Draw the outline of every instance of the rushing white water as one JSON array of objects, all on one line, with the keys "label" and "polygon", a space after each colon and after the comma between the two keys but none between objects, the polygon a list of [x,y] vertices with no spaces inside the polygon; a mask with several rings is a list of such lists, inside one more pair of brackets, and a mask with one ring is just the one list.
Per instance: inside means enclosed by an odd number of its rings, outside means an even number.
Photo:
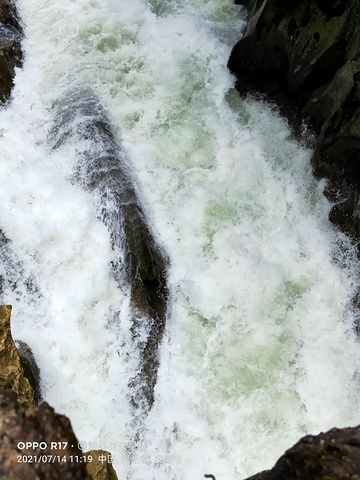
[{"label": "rushing white water", "polygon": [[[2,255],[7,284],[2,301],[13,304],[13,336],[29,343],[41,368],[45,400],[70,417],[78,439],[89,442],[110,444],[119,478],[182,480],[203,478],[204,473],[214,473],[218,480],[239,479],[271,466],[281,453],[306,433],[360,423],[359,346],[352,331],[353,320],[349,305],[357,280],[358,269],[351,246],[327,222],[330,206],[322,194],[323,185],[313,181],[309,162],[310,152],[294,141],[285,122],[262,101],[241,100],[233,89],[234,80],[225,67],[232,45],[238,40],[243,22],[240,9],[229,0],[93,0],[18,0],[20,13],[25,23],[25,64],[18,73],[11,106],[0,114],[1,229],[11,241]],[[99,98],[130,161],[146,213],[170,258],[169,279],[171,298],[154,405],[140,433],[141,448],[130,466],[120,445],[127,445],[135,434],[127,384],[137,366],[137,353],[131,344],[128,294],[115,283],[111,263],[118,254],[111,251],[109,233],[96,214],[96,200],[72,180],[80,145],[73,142],[53,151],[48,134],[55,122],[53,105],[79,86],[90,88]]]}]

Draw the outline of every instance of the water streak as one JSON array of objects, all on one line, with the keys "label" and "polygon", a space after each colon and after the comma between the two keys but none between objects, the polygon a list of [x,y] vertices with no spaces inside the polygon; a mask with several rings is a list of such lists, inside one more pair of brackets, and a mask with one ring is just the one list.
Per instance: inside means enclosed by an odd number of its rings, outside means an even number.
[{"label": "water streak", "polygon": [[352,330],[353,317],[349,305],[358,280],[358,266],[350,242],[333,230],[327,219],[330,206],[322,194],[323,184],[313,180],[309,163],[310,152],[295,142],[287,125],[272,108],[261,101],[240,99],[233,88],[234,80],[226,69],[227,58],[244,21],[232,0],[178,0],[173,2],[129,0],[18,0],[26,27],[24,68],[17,75],[12,107],[0,115],[2,160],[0,167],[2,209],[0,226],[11,242],[11,250],[35,280],[42,295],[39,299],[25,289],[19,296],[5,287],[4,298],[13,305],[14,334],[29,344],[37,357],[45,384],[45,397],[57,410],[70,416],[79,440],[125,442],[133,438],[132,415],[128,400],[128,380],[138,367],[138,352],[132,347],[130,297],[115,281],[111,265],[118,260],[108,230],[100,220],[92,195],[73,182],[78,163],[79,142],[68,142],[55,152],[47,140],[55,119],[52,104],[80,86],[92,90],[107,113],[116,143],[122,145],[140,186],[136,193],[170,258],[169,286],[171,306],[160,354],[160,365],[152,410],[144,422],[140,440],[146,448],[129,464],[116,445],[112,448],[119,477],[156,480],[201,478],[210,471],[219,479],[241,478],[271,466],[280,454],[305,433],[359,423],[359,346]]}]

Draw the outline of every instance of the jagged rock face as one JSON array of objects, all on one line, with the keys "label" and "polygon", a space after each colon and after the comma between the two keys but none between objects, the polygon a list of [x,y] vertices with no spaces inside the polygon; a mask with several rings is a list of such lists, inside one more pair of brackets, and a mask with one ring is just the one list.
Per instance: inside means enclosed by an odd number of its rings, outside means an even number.
[{"label": "jagged rock face", "polygon": [[[360,61],[355,61],[345,64],[338,70],[329,82],[314,90],[302,109],[302,118],[312,129],[318,135],[313,163],[315,175],[319,177],[327,177],[330,181],[330,187],[328,191],[330,199],[335,201],[342,200],[347,195],[347,187],[358,191],[360,187],[360,166],[359,162],[360,146]],[[353,217],[353,228],[343,225],[343,230],[355,238],[359,238],[356,229],[358,225],[355,203],[348,210],[349,218]],[[343,205],[332,212],[331,217],[334,223],[342,222],[338,215],[339,211],[343,210]]]},{"label": "jagged rock face", "polygon": [[118,480],[117,475],[109,459],[112,459],[110,452],[102,450],[92,450],[82,454],[89,458],[90,455],[92,457],[92,461],[86,463],[87,470],[89,474],[93,480]]},{"label": "jagged rock face", "polygon": [[34,356],[29,346],[25,342],[21,341],[14,341],[19,354],[20,360],[20,364],[24,372],[24,375],[28,380],[33,390],[34,396],[34,401],[37,405],[41,399],[40,382],[40,371],[38,367]]},{"label": "jagged rock face", "polygon": [[138,373],[130,385],[134,393],[132,400],[136,407],[148,410],[152,406],[154,399],[154,390],[159,362],[158,357],[158,348],[164,333],[168,295],[167,282],[167,257],[150,228],[139,197],[128,159],[116,141],[109,121],[97,98],[90,91],[76,91],[58,105],[57,123],[51,134],[56,147],[69,140],[88,140],[88,145],[79,155],[79,165],[75,176],[78,182],[87,190],[94,193],[99,202],[99,215],[108,228],[114,250],[120,253],[113,266],[116,277],[121,287],[130,288],[131,304],[134,319],[132,333],[142,358]]},{"label": "jagged rock face", "polygon": [[16,393],[18,400],[21,405],[34,405],[34,392],[28,380],[24,375],[24,374],[19,355],[11,335],[10,321],[11,311],[11,306],[7,305],[5,306],[0,306],[0,388],[7,389],[11,389]]},{"label": "jagged rock face", "polygon": [[3,24],[8,25],[13,27],[17,30],[22,33],[22,29],[20,21],[18,15],[15,3],[11,0],[0,0],[0,22]]},{"label": "jagged rock face", "polygon": [[10,97],[13,84],[13,80],[15,73],[15,67],[21,67],[22,61],[21,39],[23,34],[21,25],[19,20],[14,2],[10,0],[0,0],[0,101],[5,102]]},{"label": "jagged rock face", "polygon": [[[0,389],[0,478],[6,478],[6,480],[92,480],[87,472],[85,463],[81,462],[82,453],[77,446],[77,440],[74,434],[69,420],[64,416],[55,414],[53,409],[45,403],[40,406],[23,407],[18,404],[14,392]],[[31,442],[31,446],[26,447],[26,442]],[[39,446],[34,446],[32,442],[37,442]]]},{"label": "jagged rock face", "polygon": [[294,446],[285,453],[271,470],[265,471],[248,478],[247,480],[360,480],[360,426],[354,428],[334,429],[316,436],[307,436],[303,438]]},{"label": "jagged rock face", "polygon": [[312,160],[315,176],[328,178],[330,181],[325,192],[332,201],[347,201],[333,208],[329,218],[355,239],[360,239],[360,205],[358,201],[360,188],[360,3],[354,0],[303,0],[296,2],[277,0],[245,0],[236,3],[244,3],[250,10],[249,19],[244,36],[233,48],[228,65],[237,78],[236,86],[241,93],[256,91],[266,94],[269,99],[277,102],[298,133],[305,122],[317,136],[315,152]]},{"label": "jagged rock face", "polygon": [[296,2],[277,0],[265,0],[256,2],[247,2],[252,11],[244,36],[233,48],[228,65],[238,78],[238,85],[241,91],[255,90],[272,95],[285,92],[290,95],[307,95],[317,87],[327,82],[343,64],[356,58],[357,54],[353,47],[358,38],[356,23],[349,20],[349,12],[342,8],[330,8],[331,1],[325,13],[314,0],[304,0]]}]

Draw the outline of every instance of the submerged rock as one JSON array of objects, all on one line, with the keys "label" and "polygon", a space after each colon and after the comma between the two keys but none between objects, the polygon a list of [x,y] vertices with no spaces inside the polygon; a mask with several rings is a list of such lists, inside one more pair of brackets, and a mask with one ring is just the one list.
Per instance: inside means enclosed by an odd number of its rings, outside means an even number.
[{"label": "submerged rock", "polygon": [[168,295],[167,282],[167,268],[168,260],[150,227],[139,198],[128,159],[123,151],[117,144],[108,119],[98,100],[90,91],[80,91],[72,94],[58,106],[57,123],[52,133],[56,147],[69,140],[87,141],[87,145],[79,156],[79,165],[76,175],[77,181],[87,190],[94,193],[98,203],[99,216],[108,228],[113,248],[119,255],[113,265],[116,279],[121,287],[130,288],[131,304],[134,319],[132,329],[132,334],[142,358],[138,373],[131,383],[133,394],[132,400],[135,406],[148,410],[152,406],[159,362],[158,355],[158,348],[164,333]]},{"label": "submerged rock", "polygon": [[246,480],[360,480],[360,426],[354,428],[334,429],[316,436],[309,435],[303,438],[282,456],[271,470],[265,471],[250,477]]},{"label": "submerged rock", "polygon": [[0,0],[0,101],[4,102],[9,99],[13,86],[13,82],[16,67],[20,68],[22,64],[22,58],[21,41],[23,33],[14,1],[8,0]]},{"label": "submerged rock", "polygon": [[355,239],[360,239],[360,207],[358,202],[360,187],[360,8],[359,2],[344,0],[302,0],[295,3],[278,0],[236,1],[249,7],[249,19],[244,36],[233,48],[228,65],[237,78],[236,88],[243,94],[254,91],[262,93],[280,105],[284,114],[289,118],[297,133],[301,132],[304,123],[316,134],[315,152],[312,160],[315,176],[329,178],[329,183],[325,193],[334,202],[346,200],[345,204],[334,207],[329,218]]},{"label": "submerged rock", "polygon": [[92,480],[86,469],[86,464],[82,460],[82,451],[77,447],[78,441],[74,434],[69,420],[64,416],[56,414],[50,406],[44,403],[40,406],[33,406],[25,407],[18,404],[15,393],[7,390],[0,390],[0,477],[9,480],[18,480],[22,479],[33,480]]},{"label": "submerged rock", "polygon": [[8,305],[4,306],[0,306],[0,388],[13,390],[17,396],[20,405],[34,405],[34,392],[28,380],[25,376],[21,363],[20,357],[11,335],[10,320],[11,310],[11,306]]}]

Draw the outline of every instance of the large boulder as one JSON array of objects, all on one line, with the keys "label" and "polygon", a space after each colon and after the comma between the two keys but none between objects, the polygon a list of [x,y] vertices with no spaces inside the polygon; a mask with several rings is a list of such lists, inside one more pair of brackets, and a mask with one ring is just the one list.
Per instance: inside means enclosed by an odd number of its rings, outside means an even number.
[{"label": "large boulder", "polygon": [[74,434],[69,420],[64,416],[56,414],[50,406],[44,403],[40,406],[33,406],[25,407],[18,404],[15,393],[9,390],[0,390],[0,477],[9,480],[17,480],[21,479],[34,480],[92,480],[86,469],[86,462],[82,461],[83,455],[78,446],[78,441]]},{"label": "large boulder", "polygon": [[29,380],[25,377],[18,351],[12,338],[10,325],[11,307],[12,306],[7,305],[3,306],[0,306],[0,388],[13,390],[17,396],[20,405],[34,405],[34,391],[30,384]]},{"label": "large boulder", "polygon": [[254,91],[263,93],[271,100],[277,102],[294,127],[296,133],[300,134],[305,123],[316,136],[315,151],[312,161],[315,176],[328,178],[329,182],[325,192],[331,201],[339,203],[331,212],[330,219],[356,240],[360,239],[360,207],[358,202],[360,187],[360,3],[352,0],[302,0],[295,2],[276,0],[244,0],[236,3],[244,3],[249,9],[249,20],[243,37],[233,48],[228,65],[237,78],[236,87],[243,94]]},{"label": "large boulder", "polygon": [[265,471],[248,478],[247,480],[360,480],[360,426],[354,428],[334,429],[316,436],[309,435],[303,438],[282,456],[271,470]]}]

